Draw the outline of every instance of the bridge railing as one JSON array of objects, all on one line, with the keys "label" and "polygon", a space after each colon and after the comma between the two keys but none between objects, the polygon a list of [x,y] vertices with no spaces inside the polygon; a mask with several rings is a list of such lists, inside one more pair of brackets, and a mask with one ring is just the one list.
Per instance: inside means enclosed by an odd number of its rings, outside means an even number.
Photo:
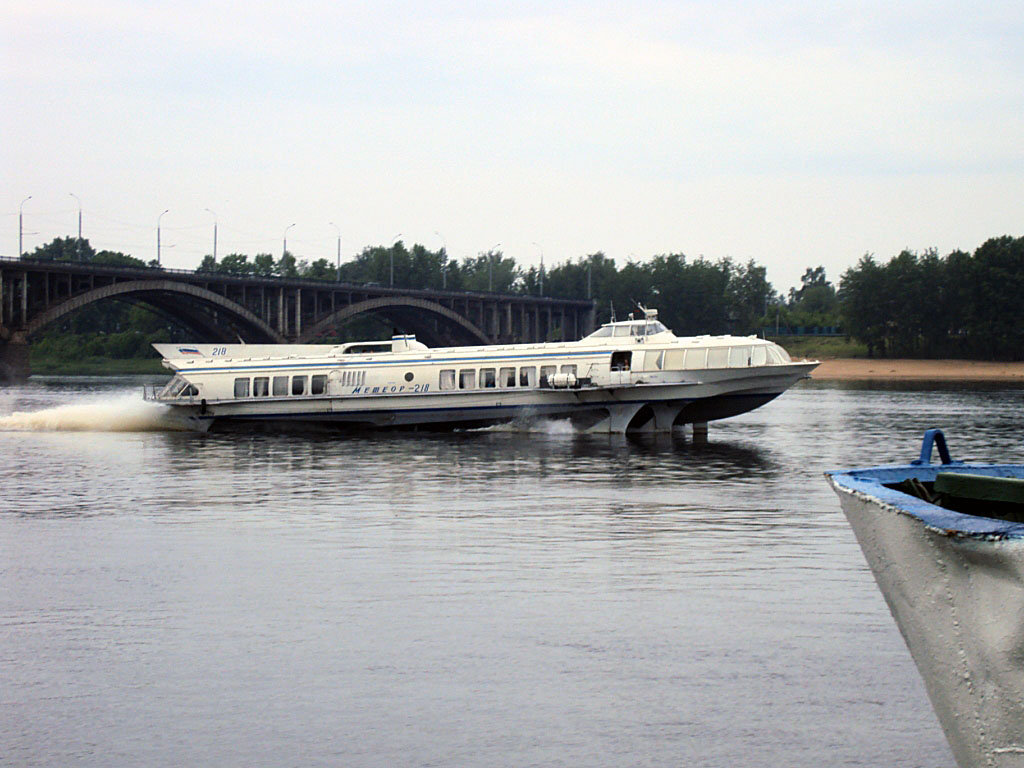
[{"label": "bridge railing", "polygon": [[573,305],[581,307],[593,305],[592,300],[516,294],[476,290],[461,290],[384,286],[375,282],[355,283],[344,281],[274,275],[239,275],[227,273],[168,268],[157,266],[120,265],[86,262],[32,259],[0,256],[0,264],[15,264],[77,272],[88,272],[112,275],[132,275],[149,278],[165,275],[210,281],[257,284],[270,282],[295,287],[306,287],[324,290],[346,290],[369,291],[383,295],[415,295],[432,296],[445,295],[454,297],[493,300],[513,300],[556,305]]}]

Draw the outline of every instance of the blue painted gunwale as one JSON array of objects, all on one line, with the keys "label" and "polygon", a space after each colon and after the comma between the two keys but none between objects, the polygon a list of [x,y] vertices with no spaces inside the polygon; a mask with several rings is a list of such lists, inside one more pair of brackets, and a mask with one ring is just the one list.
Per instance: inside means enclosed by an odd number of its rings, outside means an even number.
[{"label": "blue painted gunwale", "polygon": [[917,464],[882,466],[862,469],[837,470],[824,473],[840,487],[863,494],[896,508],[900,512],[916,519],[930,528],[947,535],[989,539],[1005,539],[1024,540],[1024,524],[965,514],[942,508],[910,495],[885,487],[912,478],[925,482],[933,482],[938,473],[962,473],[1024,479],[1024,465],[1002,464],[965,464],[956,462],[948,464]]}]

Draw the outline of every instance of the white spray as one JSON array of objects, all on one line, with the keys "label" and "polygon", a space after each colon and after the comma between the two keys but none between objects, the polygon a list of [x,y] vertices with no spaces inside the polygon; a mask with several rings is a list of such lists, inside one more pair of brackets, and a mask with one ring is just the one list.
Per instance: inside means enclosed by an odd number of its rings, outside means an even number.
[{"label": "white spray", "polygon": [[7,416],[0,416],[0,431],[66,431],[119,432],[186,431],[192,428],[187,419],[173,412],[169,407],[140,400],[137,395],[122,395],[89,402],[64,405],[32,412],[16,412]]}]

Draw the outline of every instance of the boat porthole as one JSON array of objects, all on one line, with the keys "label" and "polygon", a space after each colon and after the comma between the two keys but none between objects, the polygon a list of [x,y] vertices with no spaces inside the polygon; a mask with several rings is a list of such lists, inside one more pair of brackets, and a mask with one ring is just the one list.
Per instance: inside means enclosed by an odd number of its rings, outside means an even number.
[{"label": "boat porthole", "polygon": [[412,372],[407,372],[404,377],[406,382],[410,382],[413,380],[414,376]]}]

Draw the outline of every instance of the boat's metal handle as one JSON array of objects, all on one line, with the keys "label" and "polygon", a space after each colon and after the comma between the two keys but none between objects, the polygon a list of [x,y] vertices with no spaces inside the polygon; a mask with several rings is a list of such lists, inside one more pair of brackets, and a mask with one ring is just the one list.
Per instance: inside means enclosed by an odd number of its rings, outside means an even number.
[{"label": "boat's metal handle", "polygon": [[942,465],[956,463],[951,458],[943,433],[940,429],[934,428],[927,430],[924,434],[920,455],[920,458],[911,463],[915,465],[930,465],[933,445],[937,445]]}]

